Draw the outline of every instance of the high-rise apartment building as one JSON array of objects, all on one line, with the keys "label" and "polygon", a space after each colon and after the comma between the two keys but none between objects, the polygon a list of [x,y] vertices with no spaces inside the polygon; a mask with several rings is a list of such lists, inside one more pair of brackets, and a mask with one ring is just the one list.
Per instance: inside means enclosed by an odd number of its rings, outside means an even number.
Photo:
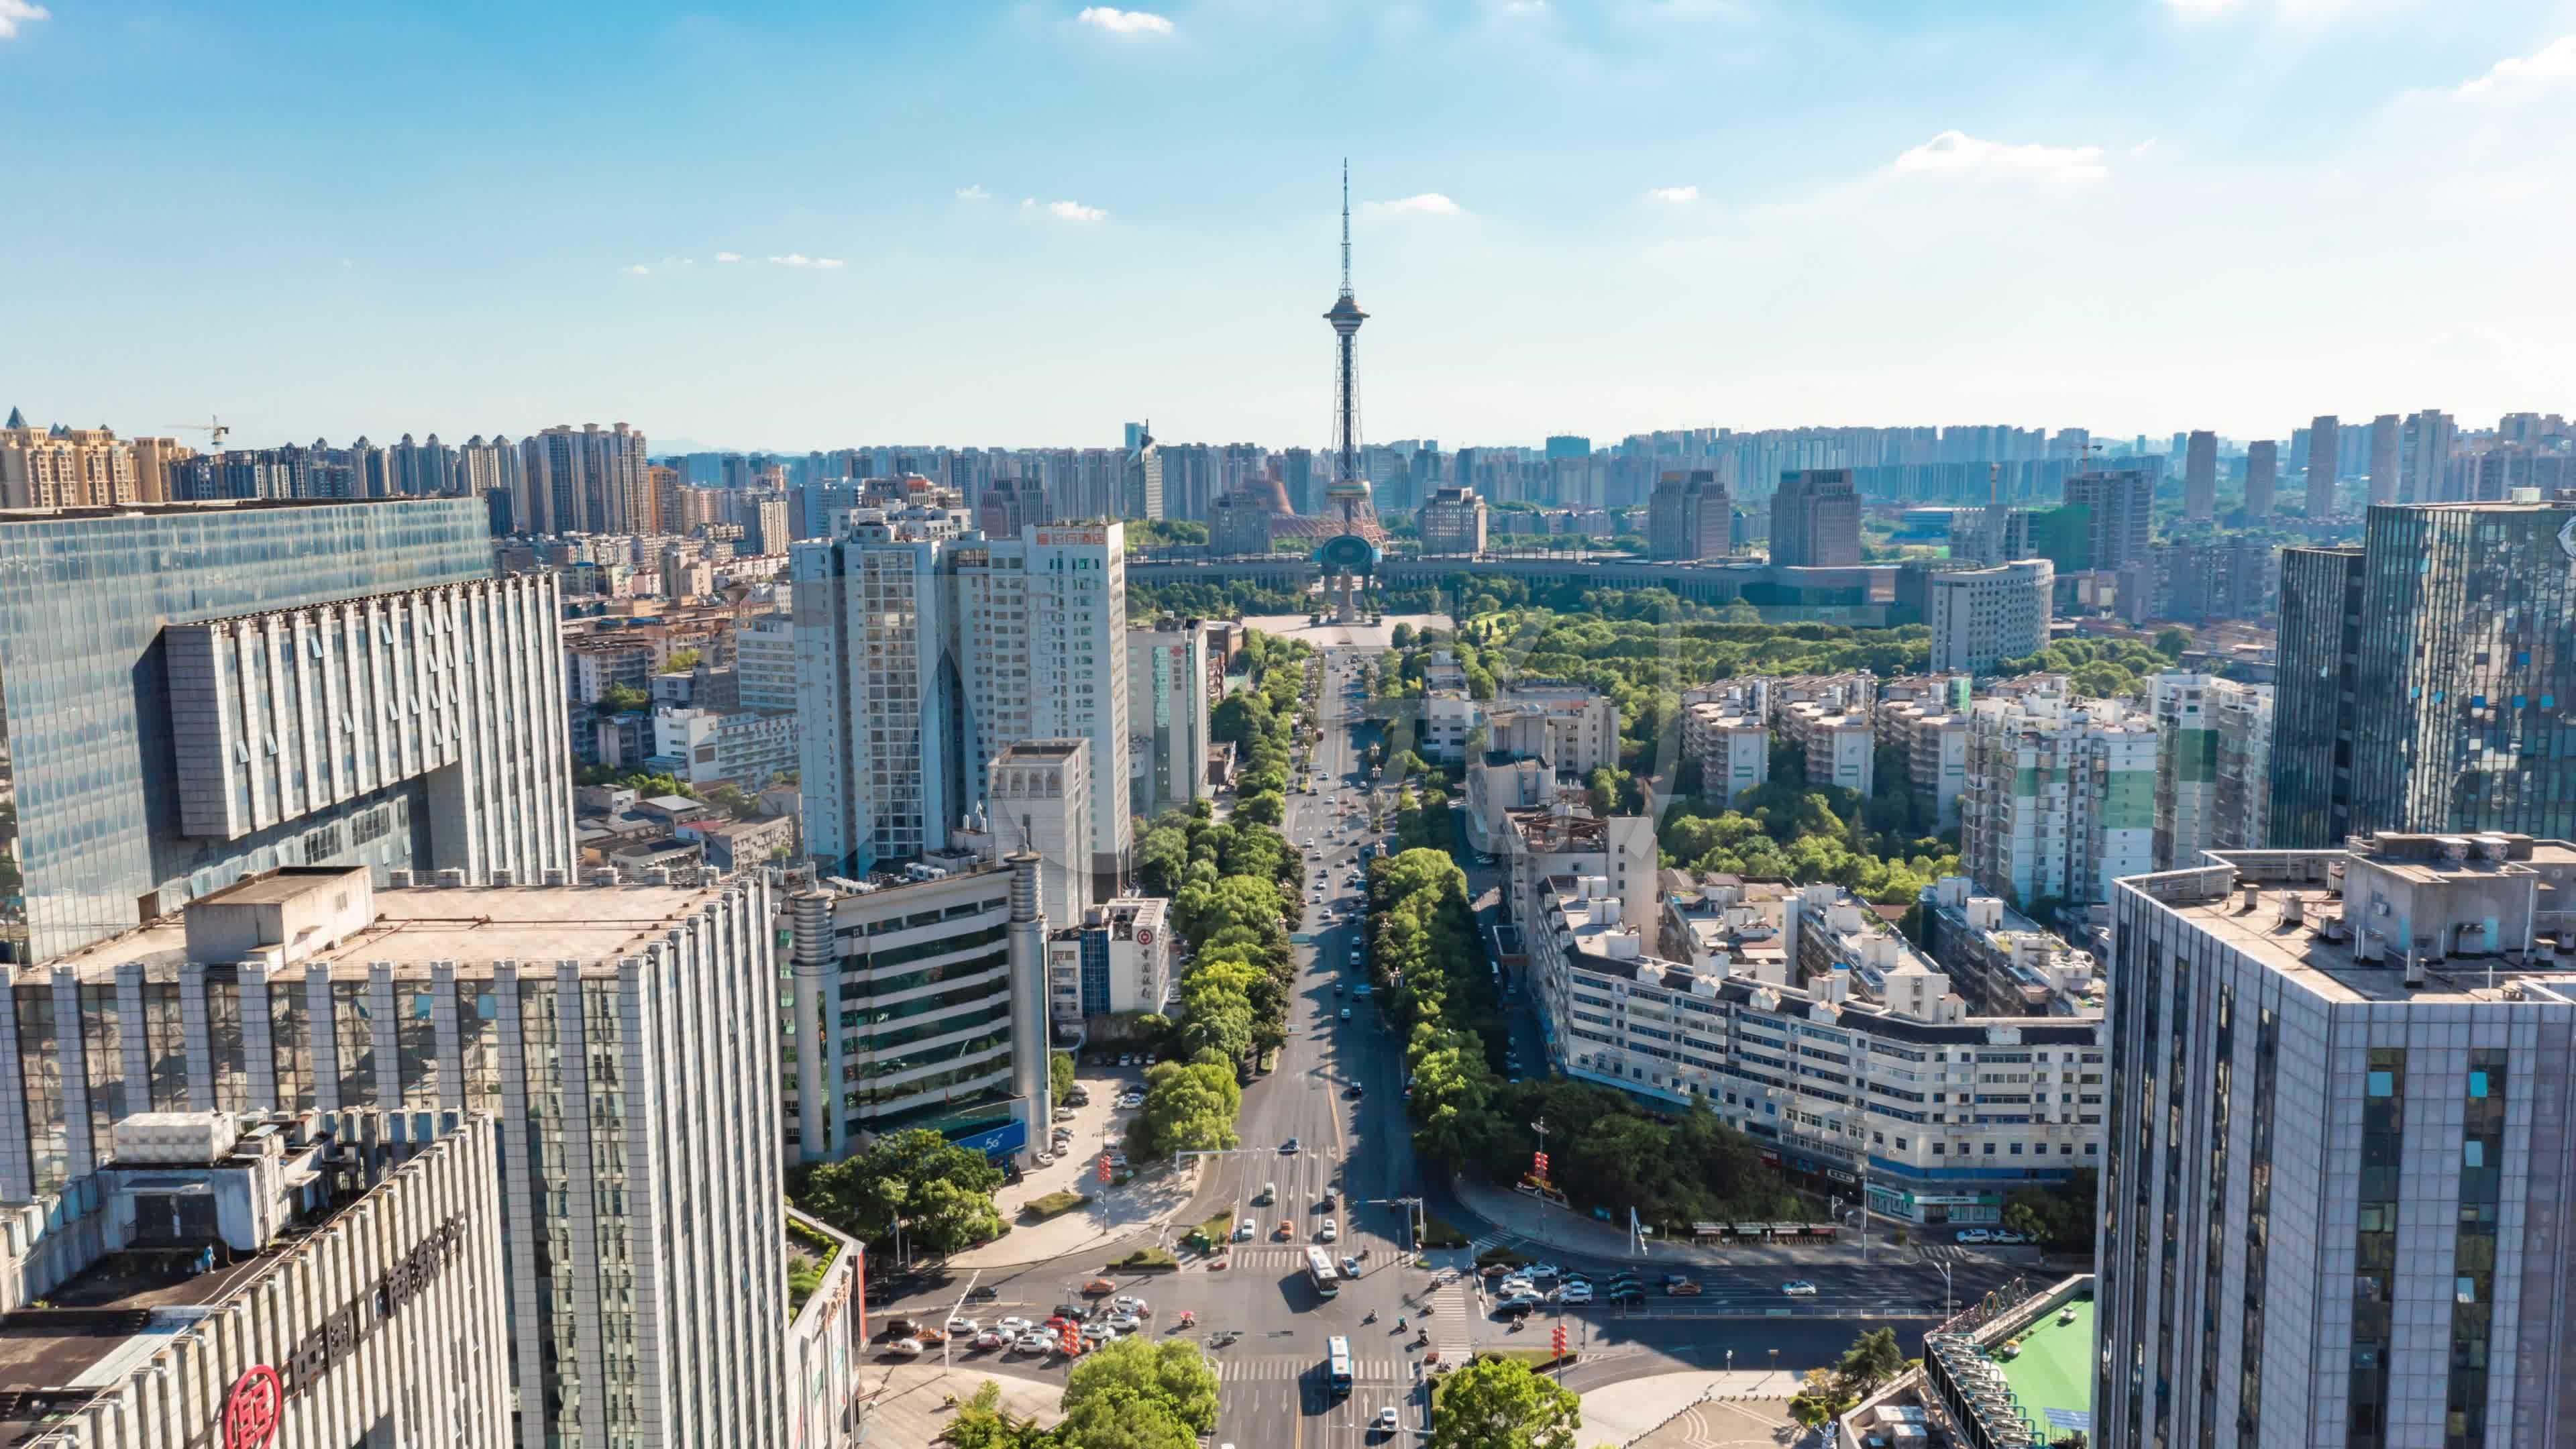
[{"label": "high-rise apartment building", "polygon": [[1713,470],[1663,472],[1649,498],[1647,536],[1651,558],[1688,561],[1724,558],[1732,552],[1733,505],[1730,491]]},{"label": "high-rise apartment building", "polygon": [[581,1443],[781,1445],[789,1416],[782,1389],[786,1297],[775,961],[767,888],[755,873],[721,886],[498,884],[447,871],[433,887],[392,872],[383,891],[362,867],[281,870],[238,882],[162,919],[37,967],[2,967],[15,1003],[0,1034],[5,1073],[0,1198],[43,1199],[108,1166],[134,1113],[397,1112],[427,1130],[440,1116],[493,1118],[512,1344],[482,1347],[508,1361],[517,1385],[522,1449]]},{"label": "high-rise apartment building", "polygon": [[147,503],[167,502],[171,499],[170,478],[172,466],[195,456],[195,450],[170,438],[158,437],[137,437],[129,441],[133,456],[136,501]]},{"label": "high-rise apartment building", "polygon": [[1861,562],[1859,539],[1859,500],[1848,468],[1794,470],[1783,472],[1771,504],[1770,562],[1781,567],[1854,567]]},{"label": "high-rise apartment building", "polygon": [[2430,409],[2407,416],[2401,441],[2403,456],[2401,482],[2397,501],[2410,502],[2455,501],[2446,489],[2456,437],[2456,423],[2448,414]]},{"label": "high-rise apartment building", "polygon": [[2277,441],[2258,440],[2248,443],[2247,450],[2244,512],[2247,523],[2254,524],[2273,516],[2279,474]]},{"label": "high-rise apartment building", "polygon": [[1445,486],[1436,490],[1417,510],[1416,519],[1423,555],[1471,556],[1483,553],[1487,544],[1489,517],[1486,501],[1462,486]]},{"label": "high-rise apartment building", "polygon": [[109,430],[16,426],[0,430],[0,509],[107,507],[140,501],[133,448]]},{"label": "high-rise apartment building", "polygon": [[2067,509],[2081,509],[2087,549],[2087,568],[2106,571],[2145,561],[2150,547],[2156,473],[2149,467],[2125,466],[2074,474],[2063,483],[2062,502]]},{"label": "high-rise apartment building", "polygon": [[793,712],[797,699],[797,668],[795,630],[792,615],[783,612],[758,616],[737,626],[734,632],[738,703],[742,709],[771,713]]},{"label": "high-rise apartment building", "polygon": [[484,509],[476,499],[423,500],[156,506],[0,516],[0,569],[18,585],[0,593],[0,692],[12,810],[0,814],[0,847],[13,876],[0,921],[6,956],[38,961],[127,929],[255,872],[290,864],[537,872],[574,866],[559,590],[551,575],[494,579]]},{"label": "high-rise apartment building", "polygon": [[2153,722],[2120,702],[2036,692],[1974,701],[1969,710],[1968,776],[1962,802],[1963,866],[1981,889],[2026,910],[2045,898],[2081,904],[2107,900],[2114,880],[2149,869],[2153,856],[2157,744]]},{"label": "high-rise apartment building", "polygon": [[2368,504],[2376,505],[2401,501],[2401,418],[2394,413],[2375,416],[2368,437]]},{"label": "high-rise apartment building", "polygon": [[1948,533],[1950,559],[1992,566],[2038,556],[2032,545],[2031,510],[2001,505],[1957,509],[1951,515]]},{"label": "high-rise apartment building", "polygon": [[2576,893],[2576,846],[2517,835],[2435,836],[2358,836],[2356,850],[2225,852],[2204,867],[2122,880],[2114,897],[2109,1133],[2100,1183],[2092,1442],[2106,1447],[2258,1445],[2482,1449],[2576,1441],[2576,1362],[2564,1345],[2576,1179],[2564,1107],[2576,1085],[2576,985],[2565,906]]},{"label": "high-rise apartment building", "polygon": [[1121,517],[1156,520],[1171,516],[1194,516],[1170,514],[1166,482],[1166,459],[1162,448],[1151,435],[1149,426],[1127,451],[1120,500]]},{"label": "high-rise apartment building", "polygon": [[1934,571],[1925,580],[1925,619],[1931,630],[1930,669],[1937,672],[1987,673],[2003,660],[2026,658],[2046,647],[2051,623],[2055,568],[2046,558],[2027,558],[1988,568]]},{"label": "high-rise apartment building", "polygon": [[2217,438],[2215,432],[2200,430],[2189,434],[2186,446],[2184,473],[2185,516],[2192,520],[2205,520],[2213,517],[2217,466]]},{"label": "high-rise apartment building", "polygon": [[566,424],[548,428],[522,441],[520,472],[531,506],[520,510],[534,532],[650,533],[660,528],[661,516],[651,508],[645,435],[620,422],[606,431],[591,423],[575,429]]},{"label": "high-rise apartment building", "polygon": [[1211,707],[1208,683],[1210,664],[1206,629],[1199,620],[1163,620],[1161,628],[1131,628],[1127,634],[1128,718],[1133,735],[1128,770],[1131,815],[1138,828],[1169,810],[1186,809],[1209,793],[1207,764]]},{"label": "high-rise apartment building", "polygon": [[2334,415],[2320,415],[2313,420],[2307,432],[2305,500],[2308,518],[2320,519],[2332,516],[2336,510],[2336,491],[2341,461],[2339,420]]},{"label": "high-rise apartment building", "polygon": [[[989,537],[1018,537],[1024,528],[1050,522],[1051,517],[1042,483],[1034,477],[998,478],[979,494],[978,521],[979,529]],[[828,536],[830,529],[827,521],[822,527],[810,527],[801,537],[812,538]]]},{"label": "high-rise apartment building", "polygon": [[[847,537],[799,544],[793,557],[804,761],[801,777],[808,849],[828,873],[857,877],[883,864],[917,860],[983,800],[989,764],[1012,741],[1081,737],[1090,744],[1093,778],[1114,777],[1129,755],[1124,530],[1118,522],[1028,527],[1016,539],[988,539],[966,528],[964,509],[858,510]],[[1104,791],[1092,816],[1092,863],[1099,897],[1114,893],[1129,867],[1132,833],[1128,790]]]},{"label": "high-rise apartment building", "polygon": [[2152,704],[2158,736],[2153,869],[2181,869],[2199,865],[2206,850],[2260,849],[2269,844],[2269,761],[2273,723],[2271,686],[2236,682],[2215,676],[2174,671],[2158,674],[2152,682]]}]

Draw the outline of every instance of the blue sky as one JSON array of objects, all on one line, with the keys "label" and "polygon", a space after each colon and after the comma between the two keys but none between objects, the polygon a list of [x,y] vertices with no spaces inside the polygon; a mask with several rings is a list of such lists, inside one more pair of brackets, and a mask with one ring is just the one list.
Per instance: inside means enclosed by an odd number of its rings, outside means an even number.
[{"label": "blue sky", "polygon": [[2576,0],[2062,0],[2058,3],[1789,3],[1785,0],[1136,0],[1140,11],[1066,3],[778,5],[722,11],[633,3],[163,5],[96,0],[0,0],[0,143],[22,203],[0,244],[8,301],[0,396],[36,417],[144,431],[219,411],[244,443],[627,420],[658,438],[797,449],[859,441],[1114,444],[1121,419],[1150,415],[1166,438],[1319,444],[1326,436],[1339,157],[1353,157],[1365,435],[1496,443],[1675,426],[1999,422],[2278,437],[2316,412],[2564,410],[2576,355]]}]

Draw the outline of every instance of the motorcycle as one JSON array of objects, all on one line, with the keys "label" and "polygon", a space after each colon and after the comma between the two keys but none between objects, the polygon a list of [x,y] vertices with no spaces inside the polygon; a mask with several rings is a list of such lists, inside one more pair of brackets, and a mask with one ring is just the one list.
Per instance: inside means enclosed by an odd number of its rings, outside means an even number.
[{"label": "motorcycle", "polygon": [[1363,1324],[1376,1322],[1377,1314],[1373,1308],[1364,1315]]}]

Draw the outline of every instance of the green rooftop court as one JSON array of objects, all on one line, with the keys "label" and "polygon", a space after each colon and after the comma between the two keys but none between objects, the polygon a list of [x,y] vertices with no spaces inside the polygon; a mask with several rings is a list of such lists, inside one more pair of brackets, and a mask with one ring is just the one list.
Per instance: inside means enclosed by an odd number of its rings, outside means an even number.
[{"label": "green rooftop court", "polygon": [[2064,1306],[2074,1312],[2072,1322],[2060,1322],[2063,1311],[2051,1311],[2020,1336],[2021,1350],[2013,1359],[1996,1359],[2015,1397],[2043,1431],[2053,1436],[2072,1428],[2089,1428],[2094,1354],[2095,1306],[2092,1298],[2077,1298]]}]

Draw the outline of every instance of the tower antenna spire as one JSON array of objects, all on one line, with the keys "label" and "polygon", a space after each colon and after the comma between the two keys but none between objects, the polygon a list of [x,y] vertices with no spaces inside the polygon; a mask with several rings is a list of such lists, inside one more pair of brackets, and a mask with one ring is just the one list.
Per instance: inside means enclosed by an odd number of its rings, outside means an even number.
[{"label": "tower antenna spire", "polygon": [[1344,157],[1342,168],[1341,263],[1342,274],[1340,296],[1345,299],[1352,298],[1350,218],[1348,163]]}]

